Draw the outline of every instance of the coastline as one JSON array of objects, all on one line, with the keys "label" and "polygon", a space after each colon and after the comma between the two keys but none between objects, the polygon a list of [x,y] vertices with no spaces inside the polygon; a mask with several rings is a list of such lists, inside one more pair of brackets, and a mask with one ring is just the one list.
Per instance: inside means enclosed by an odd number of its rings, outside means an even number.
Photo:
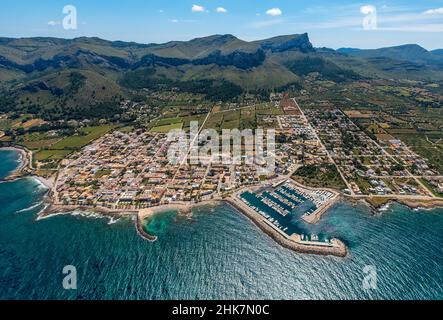
[{"label": "coastline", "polygon": [[29,176],[36,180],[41,184],[45,186],[48,190],[50,190],[52,189],[55,182],[53,177],[49,178],[44,178],[40,176],[34,175]]},{"label": "coastline", "polygon": [[[217,205],[222,203],[226,203],[245,216],[250,220],[263,232],[269,236],[280,245],[286,248],[299,253],[311,254],[344,258],[349,254],[346,246],[340,239],[331,239],[331,246],[305,242],[301,241],[300,236],[296,235],[289,237],[285,236],[267,223],[264,220],[260,215],[249,210],[239,201],[232,197],[221,200],[209,200],[197,203],[192,203],[176,202],[138,210],[120,209],[113,209],[97,206],[58,205],[52,204],[50,195],[47,195],[47,206],[38,216],[38,220],[50,217],[50,216],[78,211],[91,212],[96,213],[105,217],[117,218],[126,217],[134,217],[136,230],[139,236],[143,239],[150,242],[155,242],[157,237],[146,232],[143,227],[143,221],[153,216],[153,215],[167,211],[177,211],[183,215],[189,215],[194,208],[207,205]],[[338,192],[336,197],[326,206],[315,215],[312,220],[306,222],[313,224],[317,223],[326,212],[341,199],[357,203],[365,203],[374,212],[387,205],[396,202],[407,206],[412,209],[422,208],[429,209],[443,207],[443,200],[425,201],[427,200],[413,201],[408,202],[404,199],[392,199],[388,198],[387,201],[375,206],[365,199],[356,199],[341,197]],[[51,185],[47,180],[39,177],[34,177],[47,187]]]},{"label": "coastline", "polygon": [[14,151],[18,153],[19,153],[20,157],[18,161],[19,161],[19,165],[11,172],[6,177],[1,180],[4,181],[12,181],[22,177],[27,174],[28,174],[27,169],[32,170],[31,166],[32,158],[32,152],[24,148],[16,146],[10,146],[6,147],[1,147],[0,150],[7,151]]},{"label": "coastline", "polygon": [[404,199],[400,200],[397,200],[398,203],[406,206],[412,209],[436,209],[443,208],[443,199],[427,200],[413,200]]},{"label": "coastline", "polygon": [[146,232],[143,227],[143,221],[153,216],[153,215],[167,211],[178,211],[180,215],[190,214],[192,209],[200,206],[211,205],[215,205],[221,202],[217,200],[212,200],[195,203],[171,203],[139,210],[125,209],[112,209],[100,206],[88,206],[66,205],[59,205],[51,203],[50,195],[45,198],[46,206],[38,215],[37,220],[48,218],[61,214],[69,214],[76,211],[90,212],[98,214],[104,217],[116,218],[129,217],[134,218],[136,230],[140,237],[148,241],[153,242],[157,241],[157,237]]},{"label": "coastline", "polygon": [[215,205],[220,203],[220,201],[214,200],[210,200],[197,203],[171,203],[139,210],[136,215],[136,229],[139,235],[144,239],[151,242],[155,242],[158,238],[154,235],[152,235],[145,231],[143,227],[143,221],[150,218],[156,214],[168,211],[178,211],[182,215],[187,215],[191,214],[192,209],[200,206],[211,205]]},{"label": "coastline", "polygon": [[[157,241],[157,237],[146,232],[143,227],[143,221],[158,213],[171,210],[177,211],[181,214],[190,214],[192,209],[196,207],[211,204],[226,203],[247,217],[266,234],[282,246],[296,252],[323,255],[330,255],[340,257],[346,257],[348,252],[345,244],[338,239],[332,239],[331,245],[325,245],[301,241],[300,236],[294,235],[290,237],[284,235],[264,221],[260,215],[247,209],[232,196],[222,200],[210,200],[197,203],[191,203],[179,202],[161,205],[144,209],[112,209],[105,207],[97,206],[63,205],[53,203],[53,196],[51,192],[55,183],[55,175],[48,179],[33,174],[31,166],[32,158],[32,153],[24,148],[16,147],[5,147],[0,150],[12,150],[20,153],[20,165],[2,181],[11,181],[25,177],[34,178],[48,189],[44,201],[46,206],[38,215],[37,220],[60,214],[69,214],[75,211],[79,211],[96,213],[105,217],[117,218],[126,217],[134,217],[137,233],[144,239],[151,242]],[[347,201],[364,203],[370,207],[372,211],[377,211],[391,203],[397,202],[412,209],[422,208],[426,209],[443,208],[443,199],[416,199],[388,197],[382,198],[378,197],[370,198],[354,198],[348,197],[335,190],[331,190],[335,195],[331,202],[312,216],[304,217],[305,222],[316,224],[327,211],[340,199]],[[307,189],[313,189],[302,185],[294,181],[295,184]]]},{"label": "coastline", "polygon": [[295,237],[289,238],[285,237],[263,221],[262,217],[257,214],[255,215],[250,213],[233,199],[228,198],[223,200],[210,200],[197,203],[172,203],[139,210],[119,210],[96,206],[97,207],[60,205],[49,204],[39,215],[37,219],[44,219],[55,215],[77,211],[92,212],[108,217],[134,217],[136,230],[139,236],[145,240],[151,242],[155,242],[157,237],[146,232],[143,227],[143,221],[157,214],[167,211],[178,211],[179,214],[186,215],[190,214],[192,209],[203,206],[212,205],[218,205],[222,203],[228,204],[241,214],[246,216],[266,234],[282,246],[295,252],[322,255],[330,255],[344,258],[347,256],[347,249],[343,242],[337,239],[332,240],[333,245],[329,246],[310,244],[302,244],[300,240]]},{"label": "coastline", "polygon": [[[304,221],[314,224],[320,220],[323,215],[327,212],[330,207],[340,199],[351,202],[362,201],[374,210],[378,210],[382,207],[392,202],[395,202],[406,206],[412,209],[432,209],[443,208],[443,198],[417,199],[403,197],[399,198],[395,196],[377,197],[353,198],[337,190],[328,188],[320,188],[335,193],[337,197],[327,206],[320,211],[313,217]],[[13,181],[20,178],[27,177],[33,178],[50,190],[52,189],[55,183],[56,174],[50,178],[45,178],[34,174],[34,169],[32,166],[32,152],[24,147],[15,145],[10,145],[12,146],[0,147],[0,150],[8,150],[20,153],[19,166],[15,169],[6,177],[0,180],[3,181]],[[187,204],[183,203],[176,203],[171,204],[179,209],[188,206],[192,208],[195,204],[191,203]],[[108,214],[118,214],[121,210],[114,211],[105,207],[101,208],[98,208],[98,211],[103,211]],[[311,187],[305,186],[292,179],[290,180],[295,184],[309,190],[317,189]],[[377,203],[371,200],[377,198],[386,198],[382,203]],[[210,200],[206,202],[221,201],[219,200]]]},{"label": "coastline", "polygon": [[369,207],[372,212],[378,212],[384,208],[392,204],[399,204],[407,207],[411,209],[421,209],[428,210],[439,209],[443,208],[443,199],[439,198],[423,199],[413,199],[390,197],[385,197],[382,202],[376,202],[369,198],[365,198],[355,199],[347,197],[346,196],[345,200],[356,203],[362,203]]},{"label": "coastline", "polygon": [[54,204],[48,199],[46,199],[47,207],[38,215],[38,219],[43,219],[55,215],[77,211],[91,212],[110,217],[129,217],[138,214],[138,210],[116,210],[98,206],[92,207],[94,206],[87,206],[65,205],[58,205]]}]

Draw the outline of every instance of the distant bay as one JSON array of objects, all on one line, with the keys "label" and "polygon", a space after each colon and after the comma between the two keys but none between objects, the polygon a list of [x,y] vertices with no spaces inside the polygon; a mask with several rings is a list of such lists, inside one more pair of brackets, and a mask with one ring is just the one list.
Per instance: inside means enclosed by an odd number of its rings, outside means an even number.
[{"label": "distant bay", "polygon": [[[64,215],[36,221],[35,216],[43,207],[42,199],[46,191],[43,186],[32,178],[0,183],[0,299],[443,299],[443,210],[412,210],[400,205],[394,205],[381,215],[371,215],[366,207],[340,203],[334,206],[319,224],[305,231],[324,233],[342,239],[350,247],[350,255],[345,259],[298,254],[281,247],[258,229],[243,215],[227,205],[196,208],[191,219],[168,212],[157,216],[145,226],[160,238],[155,244],[144,241],[137,234],[131,220],[123,219],[111,224],[108,219],[78,215]],[[4,177],[18,165],[19,154],[13,151],[0,151],[0,176]],[[78,291],[68,291],[62,287],[64,265],[76,266],[78,274]],[[362,284],[364,275],[363,268],[368,265],[373,266],[377,272],[377,289],[365,290]]]}]

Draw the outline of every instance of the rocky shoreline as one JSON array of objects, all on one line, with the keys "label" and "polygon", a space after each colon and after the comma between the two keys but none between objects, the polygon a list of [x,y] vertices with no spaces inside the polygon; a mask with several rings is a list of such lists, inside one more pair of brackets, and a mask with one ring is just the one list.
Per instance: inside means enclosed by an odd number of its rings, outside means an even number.
[{"label": "rocky shoreline", "polygon": [[50,203],[49,199],[45,202],[47,202],[47,207],[38,215],[40,219],[50,217],[50,216],[69,212],[78,211],[91,212],[99,214],[104,216],[111,217],[126,217],[136,215],[139,213],[135,210],[115,210],[103,207],[97,206],[85,206],[63,205],[58,205]]},{"label": "rocky shoreline", "polygon": [[377,213],[384,208],[388,207],[393,204],[397,204],[405,206],[411,209],[420,209],[429,210],[443,208],[443,199],[438,199],[438,198],[426,200],[407,199],[389,198],[387,197],[385,201],[376,203],[373,201],[366,199],[357,199],[347,198],[344,200],[354,203],[361,203],[370,208],[373,213]]},{"label": "rocky shoreline", "polygon": [[398,203],[406,206],[412,209],[430,209],[443,208],[443,199],[438,199],[426,201],[422,200],[423,201],[417,201],[404,199],[402,200],[397,200]]},{"label": "rocky shoreline", "polygon": [[146,232],[143,227],[143,221],[153,216],[153,215],[167,211],[177,211],[183,215],[189,215],[193,208],[206,205],[214,205],[220,202],[215,200],[211,201],[206,201],[198,203],[172,203],[144,209],[137,210],[123,209],[112,209],[100,206],[88,206],[66,205],[53,204],[51,201],[50,196],[47,196],[45,209],[38,214],[37,220],[48,218],[52,216],[79,211],[95,213],[105,217],[115,218],[130,217],[134,217],[136,230],[140,237],[148,241],[153,242],[157,240],[157,237]]}]

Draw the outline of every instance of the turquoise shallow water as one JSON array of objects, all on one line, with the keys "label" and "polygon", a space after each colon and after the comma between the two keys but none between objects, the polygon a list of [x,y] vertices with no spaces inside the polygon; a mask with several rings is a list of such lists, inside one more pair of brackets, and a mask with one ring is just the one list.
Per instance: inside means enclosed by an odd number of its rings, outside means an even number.
[{"label": "turquoise shallow water", "polygon": [[20,155],[18,152],[14,151],[2,151],[4,150],[0,151],[0,176],[1,178],[5,177],[17,167],[20,163]]},{"label": "turquoise shallow water", "polygon": [[[313,231],[326,233],[342,238],[348,245],[352,253],[345,259],[297,254],[281,247],[255,227],[249,220],[229,206],[205,207],[195,209],[193,219],[179,217],[173,213],[161,214],[145,227],[159,235],[159,240],[154,243],[145,242],[138,237],[131,221],[123,219],[109,226],[109,220],[67,215],[36,221],[34,216],[41,208],[40,203],[45,192],[44,188],[31,178],[0,184],[0,299],[443,299],[443,210],[414,211],[397,204],[380,216],[372,216],[365,207],[354,207],[345,203],[337,204]],[[65,291],[62,286],[64,265],[75,265],[78,273],[78,291]],[[374,265],[377,269],[377,289],[368,291],[362,287],[364,265]],[[0,172],[9,172],[6,166],[8,154],[0,152]]]}]

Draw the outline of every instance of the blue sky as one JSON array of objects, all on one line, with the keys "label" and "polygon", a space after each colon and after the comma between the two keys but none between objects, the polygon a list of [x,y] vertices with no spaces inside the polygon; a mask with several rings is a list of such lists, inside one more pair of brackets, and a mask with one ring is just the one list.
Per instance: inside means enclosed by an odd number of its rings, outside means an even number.
[{"label": "blue sky", "polygon": [[[174,40],[185,40],[213,34],[232,34],[244,40],[256,40],[278,35],[308,32],[315,47],[325,46],[333,48],[346,47],[372,48],[411,43],[417,43],[428,49],[443,48],[443,0],[432,0],[370,1],[364,2],[341,0],[180,0],[161,1],[157,0],[46,0],[42,1],[28,0],[1,0],[0,8],[0,36],[13,37],[46,36],[69,38],[81,36],[97,36],[105,39],[131,41],[146,43],[154,42],[159,43]],[[65,30],[62,26],[64,15],[62,11],[65,5],[74,5],[77,10],[77,30]],[[377,13],[377,23],[367,30],[363,26],[363,21],[367,16],[361,12],[374,12],[374,8]]]}]

